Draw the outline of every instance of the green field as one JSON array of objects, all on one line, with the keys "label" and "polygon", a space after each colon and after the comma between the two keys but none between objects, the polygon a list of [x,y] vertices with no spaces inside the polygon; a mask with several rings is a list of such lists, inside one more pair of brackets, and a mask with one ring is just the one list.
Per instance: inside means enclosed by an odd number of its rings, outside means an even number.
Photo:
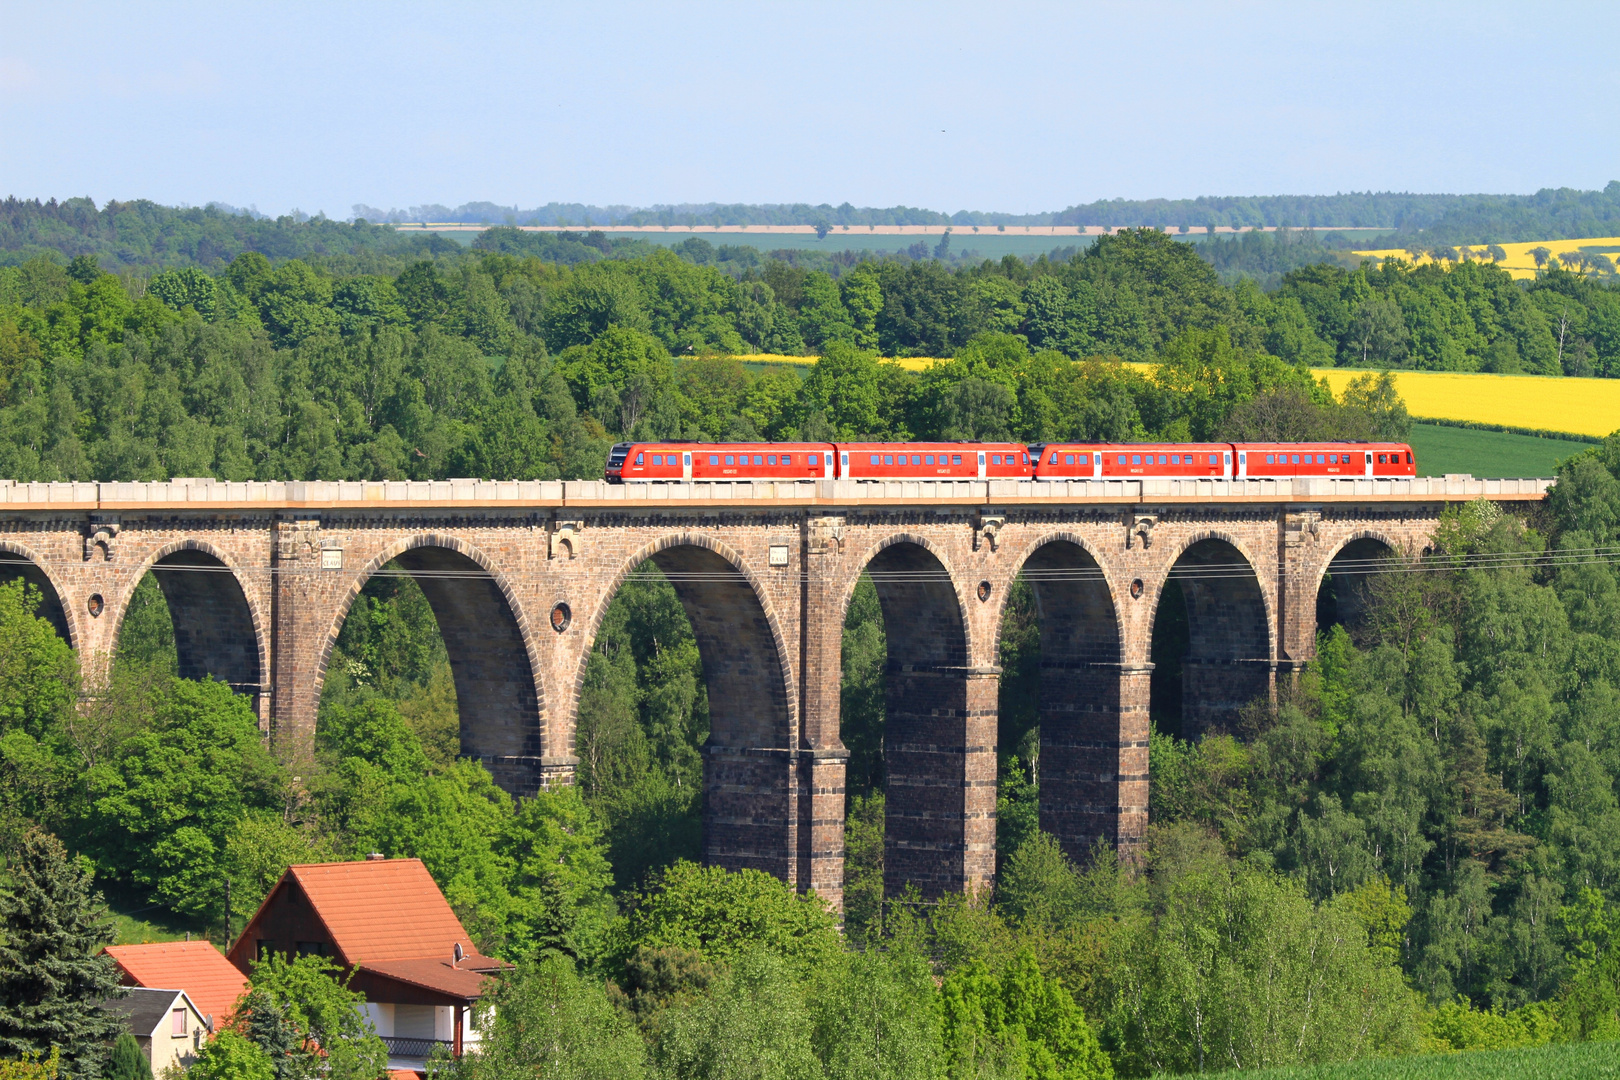
[{"label": "green field", "polygon": [[1590,1080],[1620,1077],[1620,1044],[1610,1042],[1565,1045],[1506,1051],[1492,1051],[1365,1061],[1339,1065],[1272,1069],[1227,1074],[1242,1080]]},{"label": "green field", "polygon": [[1465,473],[1482,478],[1525,477],[1550,477],[1555,475],[1557,463],[1589,448],[1592,443],[1419,423],[1414,425],[1408,440],[1416,453],[1419,475],[1439,476],[1451,473]]}]

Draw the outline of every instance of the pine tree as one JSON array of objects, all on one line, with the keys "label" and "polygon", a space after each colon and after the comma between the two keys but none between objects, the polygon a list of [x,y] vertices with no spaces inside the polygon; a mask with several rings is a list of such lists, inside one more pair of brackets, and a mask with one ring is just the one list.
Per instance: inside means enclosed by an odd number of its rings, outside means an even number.
[{"label": "pine tree", "polygon": [[119,1019],[99,1008],[101,1002],[122,992],[114,963],[99,951],[113,940],[112,928],[100,896],[93,891],[90,872],[76,864],[56,837],[35,828],[22,837],[10,862],[10,882],[0,894],[0,1057],[18,1057],[28,1052],[47,1053],[55,1046],[61,1049],[65,1072],[75,1080],[99,1080],[109,1044],[122,1028]]},{"label": "pine tree", "polygon": [[107,1080],[153,1080],[150,1065],[140,1048],[135,1036],[126,1030],[120,1033],[112,1047],[109,1064],[106,1072]]}]

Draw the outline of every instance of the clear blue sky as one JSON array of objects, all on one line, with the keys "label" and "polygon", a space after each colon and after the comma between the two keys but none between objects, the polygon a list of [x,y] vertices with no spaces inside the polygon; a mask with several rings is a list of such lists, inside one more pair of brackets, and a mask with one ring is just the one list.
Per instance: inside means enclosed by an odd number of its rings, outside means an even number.
[{"label": "clear blue sky", "polygon": [[1419,3],[1058,4],[541,3],[76,3],[0,0],[0,196],[130,198],[199,204],[214,200],[346,217],[357,201],[385,208],[479,200],[509,203],[820,202],[1033,212],[1101,198],[1385,190],[1527,192],[1546,186],[1600,187],[1620,175],[1620,4]]}]

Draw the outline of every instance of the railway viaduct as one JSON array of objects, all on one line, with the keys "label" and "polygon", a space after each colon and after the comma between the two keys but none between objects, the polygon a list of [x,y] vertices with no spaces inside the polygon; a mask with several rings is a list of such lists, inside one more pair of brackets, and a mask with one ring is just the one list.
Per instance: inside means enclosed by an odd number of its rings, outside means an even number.
[{"label": "railway viaduct", "polygon": [[462,753],[483,760],[504,788],[520,795],[573,777],[576,708],[594,635],[618,586],[647,561],[671,578],[700,646],[711,716],[703,816],[705,858],[720,865],[757,868],[842,901],[845,751],[839,739],[843,615],[863,571],[875,580],[888,640],[886,874],[891,888],[914,882],[926,895],[976,886],[994,874],[998,628],[1015,577],[1032,584],[1040,619],[1041,824],[1078,856],[1098,838],[1129,848],[1147,825],[1150,657],[1154,614],[1169,581],[1180,579],[1190,643],[1183,664],[1184,724],[1215,725],[1312,658],[1318,587],[1338,562],[1419,554],[1446,504],[1483,497],[1511,504],[1542,500],[1549,481],[1482,481],[1455,477],[1409,481],[1316,479],[1231,481],[703,483],[617,487],[594,481],[0,483],[0,571],[38,586],[45,614],[78,652],[90,686],[104,678],[133,589],[152,570],[170,605],[182,675],[217,677],[252,697],[280,755],[293,763],[310,756],[322,683],[344,617],[367,578],[391,562],[416,577],[435,611],[448,651],[460,707]]}]

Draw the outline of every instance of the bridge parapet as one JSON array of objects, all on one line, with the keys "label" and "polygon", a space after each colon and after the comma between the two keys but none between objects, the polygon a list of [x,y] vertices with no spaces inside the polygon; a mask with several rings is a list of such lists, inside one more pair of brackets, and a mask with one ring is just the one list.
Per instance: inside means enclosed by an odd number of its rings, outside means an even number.
[{"label": "bridge parapet", "polygon": [[0,506],[16,510],[135,510],[147,508],[226,508],[303,509],[409,506],[618,508],[715,504],[818,506],[846,506],[924,503],[967,505],[1011,503],[1046,505],[1074,503],[1203,502],[1465,501],[1481,497],[1506,501],[1543,500],[1553,479],[1480,479],[1452,476],[1408,480],[1311,478],[1233,480],[924,481],[708,482],[618,485],[599,481],[500,481],[465,479],[434,481],[323,481],[229,482],[204,479],[106,483],[86,482],[23,483],[0,480]]}]

